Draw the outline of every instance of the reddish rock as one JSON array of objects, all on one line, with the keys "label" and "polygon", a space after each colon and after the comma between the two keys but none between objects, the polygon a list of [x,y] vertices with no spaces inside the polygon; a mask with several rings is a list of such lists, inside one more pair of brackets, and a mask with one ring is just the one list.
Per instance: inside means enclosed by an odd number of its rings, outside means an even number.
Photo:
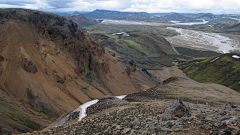
[{"label": "reddish rock", "polygon": [[24,70],[30,73],[34,73],[38,72],[37,67],[36,69],[36,65],[34,65],[32,61],[27,59],[28,58],[24,58],[23,56],[22,61]]}]

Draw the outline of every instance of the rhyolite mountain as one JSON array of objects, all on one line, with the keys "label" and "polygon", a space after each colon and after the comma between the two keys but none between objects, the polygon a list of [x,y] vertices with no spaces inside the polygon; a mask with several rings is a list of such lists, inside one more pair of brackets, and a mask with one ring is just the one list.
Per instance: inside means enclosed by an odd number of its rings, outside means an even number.
[{"label": "rhyolite mountain", "polygon": [[25,132],[29,132],[42,129],[54,121],[60,116],[76,108],[80,105],[93,99],[108,95],[124,95],[135,92],[141,91],[156,85],[151,79],[145,71],[139,71],[133,61],[125,63],[119,60],[110,53],[99,43],[90,37],[86,36],[84,31],[77,29],[77,24],[70,20],[50,13],[24,9],[1,9],[0,12],[0,100],[0,126],[1,132],[5,131],[9,133]]},{"label": "rhyolite mountain", "polygon": [[228,87],[240,92],[240,64],[240,58],[239,60],[240,53],[233,52],[233,53],[222,54],[222,55],[206,58],[195,58],[180,64],[179,67],[181,69],[190,77],[195,80],[202,83],[208,83],[208,82],[220,84]]}]

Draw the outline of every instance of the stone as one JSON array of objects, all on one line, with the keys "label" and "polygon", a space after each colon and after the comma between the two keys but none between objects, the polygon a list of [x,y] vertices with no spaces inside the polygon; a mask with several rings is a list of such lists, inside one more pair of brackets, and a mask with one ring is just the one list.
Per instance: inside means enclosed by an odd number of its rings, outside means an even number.
[{"label": "stone", "polygon": [[131,129],[132,128],[124,128],[124,131],[123,129],[122,134],[124,134],[128,133]]},{"label": "stone", "polygon": [[58,74],[57,77],[57,83],[62,83],[62,85],[65,81],[65,77],[63,78],[61,78]]},{"label": "stone", "polygon": [[34,65],[32,61],[27,59],[27,58],[22,57],[22,61],[24,70],[30,73],[34,73],[38,72],[37,67],[36,69],[36,65]]},{"label": "stone", "polygon": [[135,118],[133,122],[130,123],[130,126],[131,128],[136,125],[140,123],[139,119],[137,118]]},{"label": "stone", "polygon": [[223,108],[223,110],[231,111],[233,108],[237,108],[237,106],[232,104],[233,103],[226,103]]},{"label": "stone", "polygon": [[0,57],[0,61],[4,61],[4,58],[1,54]]},{"label": "stone", "polygon": [[173,103],[172,105],[171,105],[167,108],[162,116],[162,120],[164,120],[165,121],[170,119],[174,117],[180,117],[178,118],[185,117],[190,117],[191,115],[188,111],[186,107],[182,102],[180,99],[176,99]]}]

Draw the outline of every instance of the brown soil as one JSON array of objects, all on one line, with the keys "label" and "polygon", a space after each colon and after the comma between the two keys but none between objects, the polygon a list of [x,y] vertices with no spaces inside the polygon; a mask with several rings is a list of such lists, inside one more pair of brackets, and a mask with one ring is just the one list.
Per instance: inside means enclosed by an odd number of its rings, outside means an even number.
[{"label": "brown soil", "polygon": [[108,95],[124,95],[136,92],[142,91],[142,87],[150,88],[156,86],[153,82],[138,71],[132,72],[129,76],[126,71],[128,65],[118,60],[114,57],[92,38],[85,36],[84,31],[78,30],[76,24],[69,20],[52,14],[47,14],[42,12],[20,9],[8,9],[1,11],[0,22],[0,54],[1,58],[0,65],[0,100],[3,104],[14,109],[6,108],[4,111],[0,110],[0,115],[6,118],[21,122],[17,119],[9,116],[17,112],[23,118],[31,121],[37,125],[32,128],[35,130],[40,130],[44,128],[54,121],[60,116],[76,108],[80,105],[93,99]]},{"label": "brown soil", "polygon": [[158,71],[154,70],[155,71],[148,71],[158,77],[161,81],[165,80],[170,77],[177,77],[178,79],[177,81],[171,82],[168,84],[157,87],[160,91],[164,91],[167,92],[173,96],[173,97],[183,99],[188,99],[197,103],[197,102],[212,103],[216,104],[221,105],[228,102],[235,104],[240,105],[240,100],[239,102],[240,94],[240,93],[237,92],[227,87],[218,84],[208,83],[199,83],[191,79],[184,74],[177,66],[172,66],[174,67],[164,67],[162,71]]}]

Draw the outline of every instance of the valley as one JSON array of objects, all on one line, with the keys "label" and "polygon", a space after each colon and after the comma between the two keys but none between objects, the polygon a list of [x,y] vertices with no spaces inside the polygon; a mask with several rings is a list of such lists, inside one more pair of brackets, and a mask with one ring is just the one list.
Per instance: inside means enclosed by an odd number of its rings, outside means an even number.
[{"label": "valley", "polygon": [[[197,31],[201,26],[205,26],[214,21],[224,21],[220,19],[210,19],[212,14],[203,14],[184,15],[176,13],[157,16],[144,12],[114,12],[106,10],[97,10],[84,15],[95,18],[100,17],[110,19],[94,20],[83,15],[76,15],[61,17],[54,14],[25,9],[1,9],[0,15],[0,134],[82,134],[196,134],[200,133],[205,134],[239,134],[240,123],[239,78],[240,60],[240,37],[236,33],[238,26],[233,19],[226,18],[229,23],[225,29],[216,34],[212,31]],[[178,104],[180,108],[172,111],[174,104]]]},{"label": "valley", "polygon": [[240,49],[240,45],[239,47],[240,41],[240,40],[236,39],[232,39],[226,36],[224,36],[219,33],[209,33],[200,31],[190,30],[178,28],[169,27],[166,29],[176,30],[181,35],[166,38],[167,40],[173,44],[185,47],[201,48],[200,49],[216,51],[222,53],[228,53],[232,51],[239,51]]}]

